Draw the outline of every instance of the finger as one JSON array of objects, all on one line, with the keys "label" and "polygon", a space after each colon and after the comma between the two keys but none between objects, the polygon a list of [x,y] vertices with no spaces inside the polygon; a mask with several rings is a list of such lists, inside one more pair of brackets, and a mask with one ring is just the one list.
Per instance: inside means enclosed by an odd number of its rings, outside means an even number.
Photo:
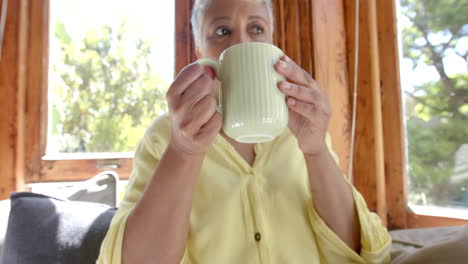
[{"label": "finger", "polygon": [[197,64],[191,64],[182,69],[182,70],[177,76],[175,80],[171,85],[168,91],[168,96],[173,95],[178,95],[182,94],[189,85],[200,77],[205,71],[204,66]]},{"label": "finger", "polygon": [[216,100],[211,95],[207,95],[196,104],[193,108],[190,115],[190,120],[187,120],[188,124],[186,130],[190,133],[195,134],[203,126],[207,123],[216,111]]},{"label": "finger", "polygon": [[283,81],[278,85],[281,91],[286,95],[290,97],[309,103],[320,102],[322,99],[323,95],[321,94],[324,92],[313,87],[308,87],[285,81]]},{"label": "finger", "polygon": [[186,93],[182,95],[177,96],[169,102],[169,108],[171,113],[173,113],[174,117],[179,123],[183,125],[188,125],[187,116],[191,119],[191,115],[194,105],[203,98],[208,95],[212,96],[211,95],[212,86],[211,83],[211,78],[205,75],[202,75],[186,89]]},{"label": "finger", "polygon": [[186,88],[184,93],[180,95],[169,98],[168,97],[169,107],[175,113],[178,118],[187,115],[184,113],[192,111],[193,105],[206,95],[211,93],[212,86],[210,83],[211,78],[204,74],[203,74]]},{"label": "finger", "polygon": [[277,71],[284,76],[289,80],[295,83],[305,86],[311,87],[315,87],[319,88],[318,85],[309,73],[308,73],[298,65],[295,62],[285,55],[277,62],[275,66]]},{"label": "finger", "polygon": [[307,119],[311,119],[314,115],[315,116],[319,109],[317,105],[318,104],[310,103],[306,103],[302,101],[292,98],[287,98],[287,103],[291,110],[307,118]]},{"label": "finger", "polygon": [[198,133],[195,138],[197,141],[201,141],[203,142],[207,140],[213,139],[220,132],[222,125],[222,117],[220,113],[217,112],[216,111],[205,125],[201,127]]},{"label": "finger", "polygon": [[198,79],[189,86],[181,96],[180,101],[181,104],[189,107],[191,110],[196,103],[207,95],[212,93],[213,82],[211,78],[204,74],[205,75],[201,75],[199,79]]}]

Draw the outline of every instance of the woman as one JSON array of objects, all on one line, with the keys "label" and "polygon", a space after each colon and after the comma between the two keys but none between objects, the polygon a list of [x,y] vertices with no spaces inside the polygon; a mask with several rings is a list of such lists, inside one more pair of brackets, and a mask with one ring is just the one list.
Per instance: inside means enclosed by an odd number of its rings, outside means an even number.
[{"label": "woman", "polygon": [[[224,135],[221,130],[222,118],[216,110],[217,83],[213,69],[195,64],[188,65],[180,72],[167,93],[169,114],[156,119],[146,132],[135,154],[134,167],[127,192],[103,243],[98,263],[381,263],[388,262],[391,239],[375,214],[369,212],[362,197],[343,177],[329,149],[327,130],[331,112],[328,97],[311,76],[285,55],[274,67],[289,81],[279,83],[278,88],[286,94],[290,117],[289,130],[271,142],[256,144],[241,144]],[[261,42],[272,43],[273,23],[271,0],[196,0],[192,18],[197,56],[218,59],[223,50],[233,45],[245,42]]]}]

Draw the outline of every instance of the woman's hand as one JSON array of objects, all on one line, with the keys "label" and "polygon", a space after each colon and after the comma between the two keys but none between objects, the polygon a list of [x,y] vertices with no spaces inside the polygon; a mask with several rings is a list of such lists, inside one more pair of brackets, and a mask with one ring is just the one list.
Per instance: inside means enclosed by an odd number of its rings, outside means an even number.
[{"label": "woman's hand", "polygon": [[328,125],[331,115],[331,108],[328,96],[325,92],[310,75],[287,56],[283,56],[276,65],[276,70],[281,74],[286,77],[287,81],[282,82],[278,85],[280,89],[287,97],[287,104],[289,108],[289,128],[296,137],[300,148],[305,155],[316,155],[328,150],[326,144],[326,136]]},{"label": "woman's hand", "polygon": [[211,68],[197,64],[192,64],[185,67],[178,75],[170,87],[166,95],[168,103],[170,115],[172,120],[171,137],[169,146],[180,153],[192,155],[204,154],[212,143],[220,131],[222,123],[222,116],[216,111],[217,103],[212,93],[213,82],[216,76],[214,72]]}]

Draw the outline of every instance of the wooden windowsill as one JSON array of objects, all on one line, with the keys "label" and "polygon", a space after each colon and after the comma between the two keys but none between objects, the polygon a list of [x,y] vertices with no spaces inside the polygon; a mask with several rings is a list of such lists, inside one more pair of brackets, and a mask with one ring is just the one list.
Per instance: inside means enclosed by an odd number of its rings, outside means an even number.
[{"label": "wooden windowsill", "polygon": [[61,160],[85,160],[96,159],[100,160],[105,159],[123,159],[132,158],[134,154],[133,152],[104,152],[100,153],[95,152],[91,153],[66,153],[46,154],[43,158],[42,156],[42,160],[48,161]]},{"label": "wooden windowsill", "polygon": [[437,217],[450,218],[464,220],[468,221],[468,208],[462,208],[435,206],[428,205],[426,206],[419,205],[415,205],[409,204],[410,212],[415,214],[417,215],[432,216]]},{"label": "wooden windowsill", "polygon": [[41,160],[40,172],[32,175],[26,179],[27,183],[48,182],[82,181],[89,179],[98,174],[104,171],[113,171],[118,174],[120,179],[128,179],[133,167],[133,161],[130,155],[126,154],[127,157],[119,156],[113,156],[105,155],[97,159],[88,155],[69,155],[66,159],[61,154],[61,159],[53,159],[49,156],[45,159]]},{"label": "wooden windowsill", "polygon": [[462,219],[443,217],[424,215],[420,215],[412,213],[408,213],[407,216],[407,228],[423,228],[434,227],[453,226],[468,225],[468,220]]}]

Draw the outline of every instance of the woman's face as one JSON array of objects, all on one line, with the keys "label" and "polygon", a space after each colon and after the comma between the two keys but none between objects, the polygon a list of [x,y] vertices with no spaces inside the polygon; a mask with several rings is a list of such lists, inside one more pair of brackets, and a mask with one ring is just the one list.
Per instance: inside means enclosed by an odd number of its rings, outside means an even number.
[{"label": "woman's face", "polygon": [[258,1],[240,0],[213,0],[201,21],[201,39],[200,46],[196,51],[197,57],[209,57],[214,59],[218,59],[222,52],[229,47],[240,43],[251,42],[261,42],[273,44],[273,32],[271,32],[271,22],[268,13],[267,7],[262,3]]}]

